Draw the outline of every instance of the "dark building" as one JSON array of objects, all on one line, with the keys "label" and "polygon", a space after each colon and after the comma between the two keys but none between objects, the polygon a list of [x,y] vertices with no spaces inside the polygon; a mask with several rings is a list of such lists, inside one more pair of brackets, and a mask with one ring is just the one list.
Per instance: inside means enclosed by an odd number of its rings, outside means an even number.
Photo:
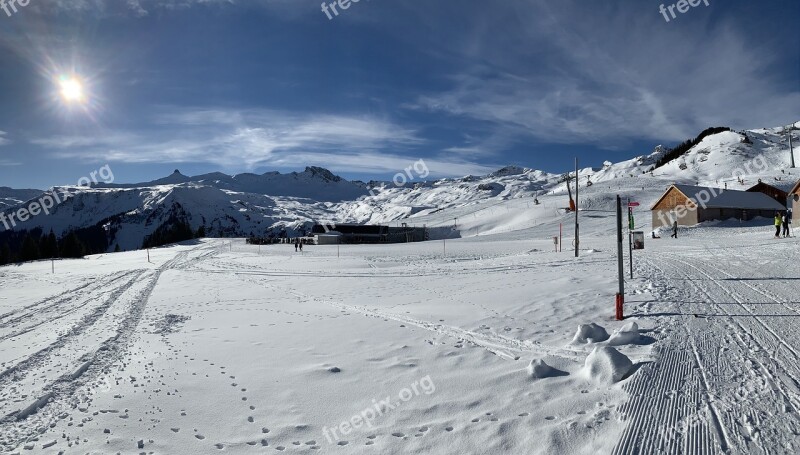
[{"label": "dark building", "polygon": [[[381,225],[342,224],[326,225],[315,224],[312,229],[312,235],[316,236],[319,244],[332,243],[352,244],[397,243],[416,242],[428,240],[428,233],[425,227],[414,227],[404,224],[399,227],[393,227]],[[337,242],[331,242],[333,238],[337,238]]]}]

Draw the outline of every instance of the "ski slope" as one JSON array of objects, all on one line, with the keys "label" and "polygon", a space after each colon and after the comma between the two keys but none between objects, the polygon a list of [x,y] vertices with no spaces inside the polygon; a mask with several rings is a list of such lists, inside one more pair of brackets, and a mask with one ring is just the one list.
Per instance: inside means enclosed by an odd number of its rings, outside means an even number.
[{"label": "ski slope", "polygon": [[[530,220],[498,222],[528,201],[512,200],[483,208],[479,219],[498,219],[497,233],[412,244],[308,247],[302,255],[289,246],[258,247],[236,240],[211,239],[149,251],[125,252],[57,262],[39,262],[0,268],[0,450],[11,453],[317,453],[795,453],[798,442],[798,342],[792,329],[799,313],[790,266],[798,260],[796,239],[773,240],[769,227],[731,222],[682,230],[679,239],[646,240],[647,250],[636,252],[635,279],[627,279],[627,322],[637,322],[639,332],[614,334],[625,326],[613,318],[613,296],[617,289],[614,216],[608,209],[611,188],[599,183],[586,192],[597,208],[581,213],[581,256],[574,258],[565,228],[565,252],[553,252],[552,232],[573,219],[551,207],[532,207]],[[610,373],[585,367],[595,347],[613,346],[633,363],[619,383],[603,379]],[[613,339],[575,343],[577,327],[592,322],[604,328]],[[330,432],[388,399],[370,425]],[[543,361],[549,368],[528,371],[531,361]],[[634,190],[623,178],[613,189]]]}]

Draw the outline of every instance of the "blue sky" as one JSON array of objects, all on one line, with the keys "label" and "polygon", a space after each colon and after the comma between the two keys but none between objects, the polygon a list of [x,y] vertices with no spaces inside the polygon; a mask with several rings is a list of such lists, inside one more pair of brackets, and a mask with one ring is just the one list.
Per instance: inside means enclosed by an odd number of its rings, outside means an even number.
[{"label": "blue sky", "polygon": [[[667,21],[658,9],[676,2],[652,0],[503,0],[360,0],[330,20],[317,0],[32,0],[9,16],[0,9],[0,186],[44,188],[56,184],[70,184],[109,163],[118,183],[144,181],[167,175],[177,168],[187,175],[216,171],[230,173],[302,170],[307,164],[325,167],[348,178],[387,178],[422,158],[434,177],[486,173],[509,163],[558,173],[569,169],[576,155],[586,167],[649,153],[658,144],[673,145],[711,126],[729,126],[737,129],[776,126],[800,120],[800,1],[707,0]],[[67,102],[58,95],[58,76],[77,76],[86,91],[82,102]]]}]

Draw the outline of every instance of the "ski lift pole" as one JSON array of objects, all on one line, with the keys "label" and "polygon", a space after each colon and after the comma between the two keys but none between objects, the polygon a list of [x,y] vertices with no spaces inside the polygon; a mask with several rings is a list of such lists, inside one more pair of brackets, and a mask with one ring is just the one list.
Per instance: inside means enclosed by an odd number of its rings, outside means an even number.
[{"label": "ski lift pole", "polygon": [[579,177],[578,163],[578,159],[576,156],[575,161],[575,172],[576,174],[575,179],[576,183],[575,200],[575,258],[579,257],[579,228],[578,205]]},{"label": "ski lift pole", "polygon": [[619,290],[616,296],[616,319],[620,320],[624,319],[623,311],[624,299],[624,275],[623,252],[622,215],[622,206],[621,197],[617,194],[617,242],[618,268]]}]

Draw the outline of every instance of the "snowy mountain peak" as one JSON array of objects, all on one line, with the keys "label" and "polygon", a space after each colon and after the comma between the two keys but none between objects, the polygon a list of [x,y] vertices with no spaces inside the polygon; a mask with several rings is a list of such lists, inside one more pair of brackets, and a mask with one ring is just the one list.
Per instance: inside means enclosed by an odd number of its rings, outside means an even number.
[{"label": "snowy mountain peak", "polygon": [[326,181],[335,182],[339,182],[343,180],[342,178],[334,174],[327,169],[320,167],[312,166],[308,166],[303,173],[311,176],[312,177],[318,177]]},{"label": "snowy mountain peak", "polygon": [[504,177],[516,175],[520,175],[524,174],[529,171],[529,169],[513,165],[509,165],[502,168],[489,175],[492,177]]}]

